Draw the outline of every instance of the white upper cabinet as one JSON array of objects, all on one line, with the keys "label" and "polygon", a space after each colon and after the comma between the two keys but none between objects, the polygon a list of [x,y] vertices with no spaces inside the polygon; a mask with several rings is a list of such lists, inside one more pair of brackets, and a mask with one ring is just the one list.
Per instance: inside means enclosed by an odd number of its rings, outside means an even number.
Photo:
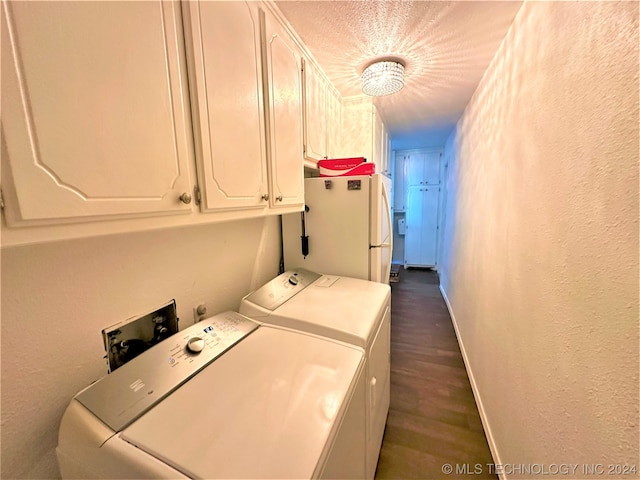
[{"label": "white upper cabinet", "polygon": [[371,97],[361,96],[355,97],[347,97],[343,99],[342,120],[342,141],[340,147],[340,157],[365,157],[369,162],[373,162],[373,129],[372,104]]},{"label": "white upper cabinet", "polygon": [[146,1],[142,2],[2,2],[1,38],[2,90],[2,185],[5,218],[8,226],[70,222],[114,216],[146,215],[191,212],[193,204],[187,204],[193,185],[189,172],[192,159],[184,66],[181,62],[182,29],[179,2]]},{"label": "white upper cabinet", "polygon": [[260,11],[254,2],[192,2],[184,3],[186,39],[190,81],[198,178],[201,189],[201,208],[205,211],[228,209],[264,209],[268,206],[269,194],[267,180],[266,139],[263,94],[260,22]]},{"label": "white upper cabinet", "polygon": [[305,62],[304,69],[304,85],[305,107],[304,111],[305,127],[305,156],[310,159],[316,160],[327,158],[327,86],[325,81],[314,65],[310,62]]},{"label": "white upper cabinet", "polygon": [[440,183],[440,169],[442,150],[412,150],[410,151],[403,151],[397,153],[405,155],[407,178],[407,182],[409,186],[434,185]]},{"label": "white upper cabinet", "polygon": [[406,177],[405,173],[406,163],[406,155],[403,155],[402,152],[395,152],[394,159],[394,171],[393,175],[394,195],[394,211],[399,212],[404,212],[406,209],[407,198],[406,189]]},{"label": "white upper cabinet", "polygon": [[283,209],[290,211],[302,210],[304,203],[303,133],[302,82],[301,69],[303,64],[301,55],[286,32],[270,13],[266,13],[264,17],[266,78],[268,121],[270,204],[279,213],[285,213]]},{"label": "white upper cabinet", "polygon": [[187,51],[191,84],[197,164],[202,206],[205,211],[237,210],[237,218],[262,214],[283,213],[283,209],[298,210],[303,206],[302,85],[302,57],[280,24],[269,14],[265,15],[255,2],[192,2],[185,3],[187,12],[185,16]]},{"label": "white upper cabinet", "polygon": [[392,176],[392,170],[390,137],[389,132],[385,124],[383,124],[383,131],[381,140],[382,142],[382,161],[384,170],[383,171],[387,176]]},{"label": "white upper cabinet", "polygon": [[390,140],[388,130],[375,106],[374,105],[373,110],[374,135],[373,139],[374,145],[374,154],[373,158],[376,165],[377,172],[382,173],[388,176],[391,176],[390,148]]},{"label": "white upper cabinet", "polygon": [[388,174],[387,162],[384,137],[385,131],[385,127],[380,116],[375,107],[374,106],[372,114],[373,116],[373,160],[376,165],[376,172]]},{"label": "white upper cabinet", "polygon": [[328,88],[326,98],[326,121],[327,119],[326,127],[327,143],[326,156],[329,158],[339,158],[342,134],[341,128],[342,120],[342,105],[341,98],[337,91],[332,88]]},{"label": "white upper cabinet", "polygon": [[[303,47],[293,39],[271,4],[251,1],[148,1],[140,2],[1,2],[1,141],[3,221],[3,245],[9,245],[154,228],[212,222],[300,211],[304,204],[303,103]],[[328,108],[333,117],[335,108],[331,102]],[[327,145],[325,132],[321,144]],[[323,111],[328,107],[322,97]]]},{"label": "white upper cabinet", "polygon": [[324,78],[313,64],[307,61],[304,67],[304,92],[305,106],[304,110],[305,128],[305,158],[312,160],[317,160],[329,158],[335,158],[340,155],[342,134],[341,130],[342,114],[342,99],[336,89]]},{"label": "white upper cabinet", "polygon": [[376,164],[376,172],[390,175],[389,154],[389,141],[387,131],[382,119],[372,101],[371,97],[365,96],[344,98],[342,113],[342,133],[341,156],[348,157],[363,157]]}]

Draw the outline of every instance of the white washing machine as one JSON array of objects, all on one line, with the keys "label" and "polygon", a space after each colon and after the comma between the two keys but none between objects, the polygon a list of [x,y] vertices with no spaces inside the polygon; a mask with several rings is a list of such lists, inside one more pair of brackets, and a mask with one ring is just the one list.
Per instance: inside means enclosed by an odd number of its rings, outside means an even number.
[{"label": "white washing machine", "polygon": [[367,386],[364,401],[367,418],[366,441],[366,478],[374,478],[389,407],[390,391],[390,287],[384,284],[346,277],[319,274],[298,268],[280,275],[243,299],[239,311],[246,316],[268,324],[278,325],[342,341],[364,349],[366,357],[365,373]]},{"label": "white washing machine", "polygon": [[82,391],[73,398],[62,419],[57,454],[62,478],[364,478],[364,410],[357,398],[364,394],[363,350],[342,343],[280,327],[263,326],[235,312],[227,312],[204,320],[168,338]]}]

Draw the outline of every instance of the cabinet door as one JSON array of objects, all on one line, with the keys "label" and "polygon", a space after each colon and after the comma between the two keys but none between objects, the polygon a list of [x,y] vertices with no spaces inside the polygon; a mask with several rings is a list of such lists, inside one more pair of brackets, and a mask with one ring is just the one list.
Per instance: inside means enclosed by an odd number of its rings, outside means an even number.
[{"label": "cabinet door", "polygon": [[269,125],[270,205],[275,208],[296,206],[301,208],[304,202],[304,180],[302,110],[302,57],[283,27],[268,13],[264,19],[266,62],[266,80],[269,109]]},{"label": "cabinet door", "polygon": [[326,151],[327,147],[326,142],[327,135],[326,130],[326,87],[324,84],[324,80],[314,66],[309,62],[305,62],[304,71],[304,79],[305,83],[304,87],[305,105],[304,113],[305,125],[305,157],[316,160],[326,158]]},{"label": "cabinet door", "polygon": [[417,151],[411,151],[405,155],[406,170],[407,178],[407,184],[410,186],[417,186],[424,185],[424,165],[426,161],[426,157],[425,153]]},{"label": "cabinet door", "polygon": [[326,154],[328,158],[338,158],[341,145],[341,102],[339,94],[332,89],[327,89],[327,96],[326,126],[327,134],[327,149]]},{"label": "cabinet door", "polygon": [[75,222],[104,216],[191,212],[192,206],[179,201],[181,194],[193,190],[189,172],[191,163],[189,119],[180,50],[182,39],[180,5],[175,2],[148,1],[144,2],[1,2],[2,57],[2,187],[6,203],[5,214],[8,225]]},{"label": "cabinet door", "polygon": [[383,124],[382,143],[382,163],[384,168],[383,173],[388,174],[386,175],[391,175],[391,158],[389,152],[389,146],[390,140],[388,131],[386,125]]},{"label": "cabinet door", "polygon": [[373,138],[373,160],[376,165],[376,173],[385,173],[386,165],[384,164],[383,153],[383,128],[384,128],[382,120],[375,107],[373,107],[372,112]]},{"label": "cabinet door", "polygon": [[409,185],[415,186],[424,185],[434,185],[440,183],[440,168],[441,152],[436,150],[432,151],[427,151],[413,150],[408,153],[407,158],[407,176]]},{"label": "cabinet door", "polygon": [[192,1],[186,3],[185,34],[189,62],[197,162],[199,181],[202,192],[202,210],[254,208],[264,208],[268,205],[262,71],[259,10],[253,2],[226,2]]},{"label": "cabinet door", "polygon": [[408,188],[408,200],[406,216],[405,255],[405,266],[436,266],[437,246],[439,187],[413,187]]},{"label": "cabinet door", "polygon": [[394,167],[394,210],[398,212],[404,212],[406,209],[406,171],[405,173],[406,165],[406,156],[399,153],[401,152],[395,152],[394,159],[395,164]]},{"label": "cabinet door", "polygon": [[371,97],[365,96],[345,98],[342,104],[342,124],[340,152],[340,157],[364,157],[370,162],[374,162],[373,149],[373,121],[372,111],[373,107]]},{"label": "cabinet door", "polygon": [[442,155],[441,151],[426,151],[425,154],[425,161],[423,167],[423,179],[425,185],[437,185],[440,183],[440,179],[441,159]]}]

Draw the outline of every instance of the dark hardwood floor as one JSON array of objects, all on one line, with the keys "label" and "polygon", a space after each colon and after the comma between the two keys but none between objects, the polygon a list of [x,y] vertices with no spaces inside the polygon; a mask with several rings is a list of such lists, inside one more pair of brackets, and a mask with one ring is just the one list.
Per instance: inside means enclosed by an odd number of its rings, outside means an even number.
[{"label": "dark hardwood floor", "polygon": [[[391,403],[376,475],[376,479],[391,478],[413,479],[464,478],[497,478],[488,465],[493,463],[449,313],[438,286],[437,273],[427,270],[399,270],[399,283],[392,283],[391,374]],[[448,464],[453,470],[450,474],[447,470]]]}]

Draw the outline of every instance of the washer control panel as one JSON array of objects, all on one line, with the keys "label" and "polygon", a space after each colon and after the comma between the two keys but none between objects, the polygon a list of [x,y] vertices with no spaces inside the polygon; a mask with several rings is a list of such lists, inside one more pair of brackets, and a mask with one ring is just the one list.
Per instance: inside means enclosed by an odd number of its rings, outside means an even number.
[{"label": "washer control panel", "polygon": [[130,423],[242,339],[259,327],[258,323],[238,313],[228,311],[203,320],[175,334],[147,350],[110,374],[97,381],[78,394],[75,399],[83,405],[104,423],[117,432]]},{"label": "washer control panel", "polygon": [[243,303],[247,302],[268,310],[272,311],[276,309],[298,293],[321,277],[323,275],[302,269],[296,269],[284,273],[275,278],[243,299]]}]

